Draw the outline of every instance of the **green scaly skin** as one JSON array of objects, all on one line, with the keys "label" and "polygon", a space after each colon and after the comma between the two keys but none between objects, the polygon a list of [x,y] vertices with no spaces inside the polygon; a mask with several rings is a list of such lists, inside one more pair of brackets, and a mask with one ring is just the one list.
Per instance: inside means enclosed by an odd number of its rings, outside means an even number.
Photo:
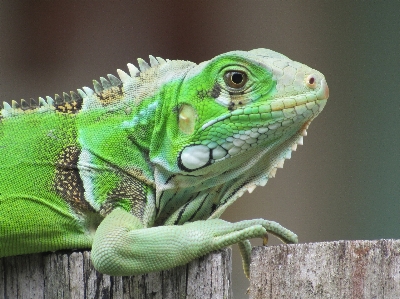
[{"label": "green scaly skin", "polygon": [[112,75],[94,82],[94,90],[87,88],[52,98],[6,103],[1,111],[0,142],[0,257],[64,249],[92,248],[92,261],[100,272],[112,275],[130,275],[162,270],[184,264],[211,251],[239,242],[245,271],[248,276],[250,257],[250,238],[265,238],[268,231],[288,243],[297,243],[297,236],[277,223],[261,219],[231,223],[218,219],[225,209],[246,191],[252,192],[257,185],[264,186],[301,142],[309,123],[323,108],[328,97],[328,87],[321,73],[271,50],[258,49],[250,51],[235,51],[226,53],[198,65],[185,61],[172,61],[150,56],[150,65],[138,58],[140,72],[135,66],[128,64],[130,75],[118,69],[119,79]]}]

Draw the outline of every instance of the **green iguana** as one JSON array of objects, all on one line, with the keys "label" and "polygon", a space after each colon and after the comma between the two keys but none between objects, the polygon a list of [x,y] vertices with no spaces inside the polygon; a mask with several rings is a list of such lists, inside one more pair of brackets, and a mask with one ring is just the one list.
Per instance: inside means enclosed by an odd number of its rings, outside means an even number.
[{"label": "green iguana", "polygon": [[235,51],[226,53],[199,64],[150,56],[150,65],[138,58],[139,69],[128,63],[130,75],[118,69],[119,78],[109,75],[93,81],[94,90],[87,87],[52,98],[6,103],[1,111],[0,142],[0,257],[65,249],[92,248],[92,261],[100,272],[112,275],[130,275],[162,270],[184,264],[211,251],[239,242],[245,271],[248,276],[251,246],[248,239],[266,237],[267,231],[288,243],[297,243],[297,236],[275,222],[259,219],[231,223],[218,219],[225,209],[246,191],[252,192],[256,186],[264,186],[301,142],[310,123],[324,107],[329,93],[327,83],[321,73],[271,50],[258,49],[250,51]]}]

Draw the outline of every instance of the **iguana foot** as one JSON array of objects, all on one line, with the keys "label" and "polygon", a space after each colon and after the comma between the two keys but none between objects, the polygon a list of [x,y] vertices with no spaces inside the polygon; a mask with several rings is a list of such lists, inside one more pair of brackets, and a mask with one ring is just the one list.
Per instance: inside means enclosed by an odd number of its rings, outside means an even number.
[{"label": "iguana foot", "polygon": [[115,208],[103,221],[98,228],[94,240],[92,250],[92,260],[97,270],[103,273],[113,275],[131,275],[163,270],[185,264],[212,251],[217,250],[241,242],[245,258],[245,269],[248,273],[250,258],[250,253],[248,239],[255,238],[263,238],[268,231],[288,243],[297,243],[297,236],[277,223],[262,219],[248,220],[232,223],[219,219],[213,219],[188,223],[180,225],[144,228],[138,219],[124,210]]}]

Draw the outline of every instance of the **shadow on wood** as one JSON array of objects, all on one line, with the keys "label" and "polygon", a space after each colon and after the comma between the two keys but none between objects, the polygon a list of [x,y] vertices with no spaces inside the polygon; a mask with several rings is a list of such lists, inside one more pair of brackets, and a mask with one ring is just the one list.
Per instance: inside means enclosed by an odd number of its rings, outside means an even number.
[{"label": "shadow on wood", "polygon": [[20,299],[33,298],[65,299],[86,298],[90,299],[95,298],[168,298],[172,299],[181,298],[232,298],[231,283],[231,248],[212,253],[186,265],[162,272],[128,277],[112,277],[101,274],[94,269],[90,259],[90,252],[86,251],[80,252],[63,252],[36,254],[2,258],[0,262],[0,299],[7,298]]},{"label": "shadow on wood", "polygon": [[253,248],[252,255],[250,287],[250,299],[298,298],[306,299],[311,298],[352,298],[357,299],[366,298],[400,298],[400,240],[389,240],[361,241],[343,241],[274,246]]}]

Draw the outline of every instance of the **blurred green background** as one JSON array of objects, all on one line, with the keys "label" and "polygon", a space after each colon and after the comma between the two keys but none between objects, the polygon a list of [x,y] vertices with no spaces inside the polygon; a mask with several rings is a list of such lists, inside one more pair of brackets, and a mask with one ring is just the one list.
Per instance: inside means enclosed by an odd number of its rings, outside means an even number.
[{"label": "blurred green background", "polygon": [[[146,58],[150,54],[164,58],[190,60],[198,63],[230,50],[248,50],[261,47],[272,49],[321,71],[326,77],[330,90],[330,98],[323,112],[311,125],[304,143],[265,188],[257,188],[251,195],[247,193],[225,212],[223,218],[230,221],[257,218],[264,218],[277,221],[298,234],[301,242],[309,242],[348,239],[400,238],[400,135],[400,2],[312,1],[76,1],[1,1],[0,6],[0,95],[2,101],[50,95],[79,88],[108,73],[116,74],[116,68],[126,69],[127,62],[136,63],[136,57]],[[243,275],[238,250],[234,246],[233,284],[235,298],[244,298],[248,282]],[[276,239],[271,238],[271,244],[279,244]],[[260,246],[260,239],[252,243]]]}]

